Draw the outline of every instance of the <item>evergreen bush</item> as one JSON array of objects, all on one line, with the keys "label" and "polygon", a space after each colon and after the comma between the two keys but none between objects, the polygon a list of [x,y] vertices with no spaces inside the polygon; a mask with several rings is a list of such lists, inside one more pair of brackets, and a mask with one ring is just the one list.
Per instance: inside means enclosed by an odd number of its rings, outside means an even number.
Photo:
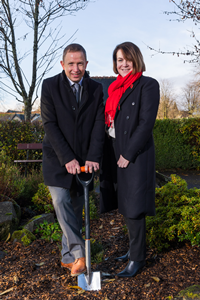
[{"label": "evergreen bush", "polygon": [[[190,169],[195,168],[200,169],[200,118],[190,118],[188,119],[170,119],[156,120],[154,128],[154,136],[156,155],[156,170],[177,168],[186,169]],[[27,123],[16,121],[0,121],[0,148],[4,150],[7,157],[10,157],[11,161],[22,159],[26,159],[26,150],[17,150],[17,143],[34,143],[42,142],[44,135],[44,129],[41,122]],[[30,159],[41,159],[42,155],[42,150],[31,150],[29,154]],[[33,168],[41,167],[39,163],[32,163],[28,165],[29,171]],[[24,169],[24,164],[18,164],[20,168]]]},{"label": "evergreen bush", "polygon": [[16,201],[20,203],[21,205],[26,204],[26,205],[31,204],[32,199],[37,192],[38,190],[38,185],[42,183],[43,183],[43,175],[42,170],[39,169],[39,171],[37,170],[32,169],[32,170],[31,174],[28,174],[27,177],[25,177],[23,178],[24,186],[23,188],[17,196],[16,199]]},{"label": "evergreen bush", "polygon": [[[10,121],[0,121],[0,149],[4,150],[7,157],[9,157],[12,162],[15,160],[22,160],[26,159],[26,150],[17,150],[17,144],[22,143],[41,143],[43,139],[44,135],[44,130],[41,122],[36,122],[32,123],[28,122]],[[41,159],[42,155],[42,150],[31,150],[29,153],[29,159]],[[33,167],[40,167],[40,163],[32,163],[27,166],[30,171]],[[18,163],[17,165],[24,169],[24,163]]]},{"label": "evergreen bush", "polygon": [[19,170],[16,166],[12,165],[10,158],[6,156],[5,151],[0,151],[0,195],[6,196],[15,199],[19,196],[18,195],[22,193],[24,189],[25,180],[24,178],[20,176],[20,172]]},{"label": "evergreen bush", "polygon": [[[36,193],[32,198],[32,201],[36,207],[37,211],[40,213],[47,213],[55,211],[53,207],[51,195],[48,188],[44,183],[40,183],[38,186],[38,189]],[[90,218],[91,220],[99,218],[98,217],[97,208],[96,204],[97,198],[96,200],[97,195],[94,191],[90,191],[92,192],[89,192],[89,202],[90,214]],[[83,208],[83,218],[85,214],[84,209]]]},{"label": "evergreen bush", "polygon": [[154,128],[154,136],[156,159],[156,170],[177,168],[185,169],[200,168],[200,118],[192,119],[170,119],[156,120]]},{"label": "evergreen bush", "polygon": [[186,242],[187,241],[194,245],[200,245],[200,190],[196,188],[191,189],[187,189],[187,182],[176,175],[171,175],[171,181],[160,188],[156,188],[156,216],[146,218],[147,238],[147,243],[150,248],[155,248],[159,251],[166,249],[170,246],[182,241]]},{"label": "evergreen bush", "polygon": [[103,261],[104,253],[104,249],[102,244],[94,239],[91,239],[91,262],[94,263],[99,263]]},{"label": "evergreen bush", "polygon": [[52,204],[52,200],[50,192],[48,188],[44,183],[40,183],[38,186],[38,190],[36,194],[33,196],[32,201],[36,207],[38,212],[43,213],[49,213],[54,211],[53,205]]}]

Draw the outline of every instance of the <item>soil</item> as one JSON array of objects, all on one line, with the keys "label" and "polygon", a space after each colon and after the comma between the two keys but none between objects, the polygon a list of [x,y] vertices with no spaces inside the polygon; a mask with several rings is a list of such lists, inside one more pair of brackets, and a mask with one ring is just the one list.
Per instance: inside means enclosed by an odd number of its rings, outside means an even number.
[{"label": "soil", "polygon": [[0,299],[25,300],[32,299],[36,300],[41,299],[49,300],[58,299],[101,299],[105,300],[116,299],[154,299],[159,300],[171,296],[170,300],[180,291],[194,284],[200,284],[200,248],[185,244],[172,248],[169,251],[158,254],[152,249],[148,249],[147,256],[146,265],[139,274],[132,278],[121,279],[115,275],[126,267],[126,263],[116,262],[114,258],[122,255],[126,253],[128,249],[128,238],[123,229],[124,222],[123,217],[116,210],[112,213],[101,214],[98,220],[91,221],[91,229],[92,237],[101,242],[105,250],[104,261],[99,264],[92,264],[92,271],[99,271],[111,274],[111,276],[102,276],[102,288],[98,291],[84,291],[77,288],[77,277],[70,277],[70,271],[60,267],[60,245],[56,243],[49,243],[39,239],[35,240],[29,247],[24,247],[20,243],[4,242],[0,242],[0,255],[5,250],[6,256],[0,260],[0,294],[7,291],[4,295],[0,295]]},{"label": "soil", "polygon": [[[164,299],[172,299],[182,290],[196,284],[200,284],[200,248],[191,246],[190,244],[178,244],[167,251],[158,254],[152,249],[147,249],[147,253],[146,266],[135,277],[122,279],[115,275],[125,268],[127,263],[116,262],[115,257],[124,255],[128,249],[128,237],[123,230],[124,221],[122,216],[117,211],[100,215],[98,220],[91,220],[91,237],[101,242],[104,248],[104,261],[98,264],[92,264],[92,271],[101,271],[102,277],[102,286],[100,291],[84,291],[77,288],[77,277],[70,277],[70,271],[60,267],[60,244],[54,242],[50,243],[40,239],[38,239],[29,246],[25,247],[19,243],[5,242],[0,241],[0,300],[9,299],[15,300],[42,299],[49,300],[60,299],[64,300],[71,299],[101,299],[105,300],[118,299],[153,299],[157,300]],[[200,171],[161,171],[164,175],[177,174],[186,180],[189,188],[196,186],[200,189]]]}]

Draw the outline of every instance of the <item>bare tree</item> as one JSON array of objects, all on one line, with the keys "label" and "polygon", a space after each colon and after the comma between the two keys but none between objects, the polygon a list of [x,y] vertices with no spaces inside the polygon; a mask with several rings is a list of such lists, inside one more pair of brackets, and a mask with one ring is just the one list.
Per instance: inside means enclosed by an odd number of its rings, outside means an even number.
[{"label": "bare tree", "polygon": [[41,112],[41,98],[37,98],[33,106],[33,110],[39,112]]},{"label": "bare tree", "polygon": [[18,102],[17,103],[15,106],[13,110],[16,111],[21,112],[23,109],[23,104]]},{"label": "bare tree", "polygon": [[170,81],[166,79],[162,79],[161,81],[160,79],[160,103],[157,116],[158,119],[175,118],[178,114],[178,108],[175,100],[176,98],[175,94],[174,94],[172,85]]},{"label": "bare tree", "polygon": [[[73,14],[81,9],[84,9],[90,0],[56,0],[52,1],[40,0],[0,0],[0,71],[10,80],[9,84],[2,81],[1,89],[14,96],[20,102],[24,104],[25,121],[30,121],[32,105],[37,98],[38,88],[45,74],[50,71],[57,56],[58,49],[62,49],[61,40],[64,36],[60,34],[61,28],[60,24],[53,27],[53,22],[55,25],[55,20],[68,14]],[[30,47],[26,49],[27,42]],[[29,66],[28,71],[26,71],[28,63]],[[64,45],[69,41],[65,41]]]},{"label": "bare tree", "polygon": [[200,110],[200,90],[199,81],[191,81],[183,88],[183,92],[181,104],[184,108],[189,114],[190,116],[194,116],[194,114],[198,114]]},{"label": "bare tree", "polygon": [[[174,5],[175,3],[176,10],[170,12],[166,11],[164,13],[168,15],[176,15],[177,17],[175,20],[179,22],[184,22],[189,19],[193,21],[196,26],[200,23],[200,1],[192,0],[191,1],[187,0],[170,0]],[[191,36],[194,38],[195,44],[191,49],[187,49],[184,51],[177,52],[173,50],[169,52],[164,51],[159,49],[155,49],[149,46],[147,46],[151,51],[152,49],[155,53],[168,54],[176,55],[178,56],[183,55],[189,57],[183,61],[186,62],[195,63],[199,63],[200,55],[200,42],[197,37],[194,31],[191,31]],[[168,21],[174,21],[174,19],[170,20]]]}]

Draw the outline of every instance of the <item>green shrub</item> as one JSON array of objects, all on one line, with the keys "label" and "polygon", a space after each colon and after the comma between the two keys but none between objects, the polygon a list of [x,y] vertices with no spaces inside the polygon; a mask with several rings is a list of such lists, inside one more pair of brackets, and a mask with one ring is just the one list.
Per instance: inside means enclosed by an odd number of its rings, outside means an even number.
[{"label": "green shrub", "polygon": [[53,212],[54,210],[52,203],[52,200],[50,192],[47,186],[43,183],[42,183],[38,185],[38,190],[37,192],[32,199],[32,201],[36,207],[38,211],[38,212],[42,213],[46,213]]},{"label": "green shrub", "polygon": [[49,223],[49,225],[47,221],[44,221],[44,222],[38,225],[36,230],[34,232],[42,238],[40,239],[44,239],[47,241],[51,241],[60,242],[62,238],[62,231],[58,222],[53,223]]},{"label": "green shrub", "polygon": [[[43,213],[53,212],[54,210],[52,203],[52,200],[50,192],[48,188],[44,183],[40,183],[38,186],[38,189],[36,194],[32,197],[32,201],[36,207],[38,211],[38,212]],[[97,194],[93,191],[89,193],[89,202],[90,214],[90,218],[91,220],[99,218],[98,217],[98,216],[96,204],[96,198]],[[84,216],[84,208],[83,210],[83,218]]]},{"label": "green shrub", "polygon": [[[15,160],[20,160],[26,159],[26,150],[17,150],[17,143],[41,143],[43,139],[44,135],[44,131],[43,126],[41,122],[36,122],[32,123],[28,122],[10,121],[0,121],[0,148],[5,151],[6,156],[10,158],[11,162]],[[42,150],[30,150],[29,153],[29,159],[41,159],[42,155]],[[36,167],[37,169],[40,168],[41,163],[32,163],[27,165],[29,171]],[[18,163],[17,165],[24,171],[24,163]]]},{"label": "green shrub", "polygon": [[17,167],[13,165],[12,164],[9,157],[6,156],[5,151],[0,151],[0,194],[15,199],[24,190],[24,186],[25,180],[20,175],[20,173]]},{"label": "green shrub", "polygon": [[128,229],[126,223],[124,226],[123,224],[122,231],[123,229],[124,234],[128,234]]},{"label": "green shrub", "polygon": [[15,165],[12,164],[11,159],[10,157],[6,156],[5,151],[3,150],[1,151],[0,152],[0,194],[4,196],[7,196],[14,199],[18,202],[23,203],[30,203],[32,198],[37,191],[38,189],[38,184],[42,182],[43,182],[43,177],[42,172],[34,170],[33,169],[32,174],[29,174],[26,178],[22,176],[21,175],[19,168]]},{"label": "green shrub", "polygon": [[98,216],[96,202],[96,194],[93,190],[91,193],[90,191],[89,201],[90,217],[91,220],[98,219]]},{"label": "green shrub", "polygon": [[[50,241],[61,242],[62,238],[62,231],[58,222],[53,223],[49,223],[49,225],[47,221],[44,221],[44,222],[38,225],[34,232],[34,234],[37,234],[41,239],[45,239],[46,241]],[[94,263],[98,263],[102,262],[104,254],[104,250],[102,244],[94,239],[91,239],[91,262]]]},{"label": "green shrub", "polygon": [[96,241],[95,239],[91,239],[91,262],[94,263],[99,263],[103,261],[104,251],[103,247],[101,243]]},{"label": "green shrub", "polygon": [[16,200],[16,201],[20,200],[20,203],[31,203],[31,201],[35,194],[37,193],[39,184],[43,183],[43,175],[42,170],[36,171],[38,170],[32,170],[32,173],[27,175],[27,177],[23,178],[24,186],[20,193],[17,195]]},{"label": "green shrub", "polygon": [[[155,156],[156,154],[156,169],[164,169],[179,168],[183,169],[200,168],[200,162],[199,158],[197,154],[197,149],[200,149],[199,145],[200,143],[199,141],[200,131],[198,132],[200,124],[200,119],[175,119],[177,120],[169,119],[162,120],[156,120],[154,128]],[[194,143],[197,143],[198,147],[194,148]],[[187,136],[191,135],[190,140]],[[193,130],[190,129],[193,128]]]},{"label": "green shrub", "polygon": [[[175,168],[188,169],[195,168],[200,169],[200,118],[191,118],[189,119],[172,119],[156,120],[154,128],[154,136],[156,155],[156,169],[168,169]],[[10,156],[11,162],[18,159],[26,159],[26,150],[17,150],[17,144],[20,143],[42,142],[44,135],[44,129],[41,122],[27,123],[16,121],[0,121],[0,148],[5,151],[6,157]],[[41,159],[42,155],[42,150],[31,150],[29,153],[29,159]],[[34,168],[40,168],[41,163],[32,163],[28,165],[28,171],[30,171]],[[21,167],[22,173],[24,170],[24,164],[20,163],[16,164]],[[95,177],[95,185],[98,184],[98,172]]]},{"label": "green shrub", "polygon": [[[192,150],[192,152],[191,153],[194,160],[200,162],[200,118],[196,118],[192,119],[193,118],[189,119],[188,119],[182,122],[181,126],[180,131],[184,138],[185,143],[188,143],[190,146]],[[200,165],[200,164],[199,165],[198,163],[198,169]]]},{"label": "green shrub", "polygon": [[94,180],[94,190],[98,187],[100,183],[99,178],[100,175],[99,174],[100,172],[99,171],[95,173]]},{"label": "green shrub", "polygon": [[[98,219],[98,215],[96,203],[97,199],[96,200],[97,196],[97,192],[96,194],[94,190],[90,192],[89,193],[89,208],[90,218],[91,220]],[[85,215],[85,211],[83,208],[83,218]]]},{"label": "green shrub", "polygon": [[175,243],[183,241],[189,241],[193,245],[200,245],[200,190],[195,188],[193,189],[187,189],[187,185],[186,181],[175,175],[171,175],[172,180],[160,188],[156,188],[156,216],[146,218],[147,236],[147,243],[151,248],[155,248],[159,251],[167,248]]}]

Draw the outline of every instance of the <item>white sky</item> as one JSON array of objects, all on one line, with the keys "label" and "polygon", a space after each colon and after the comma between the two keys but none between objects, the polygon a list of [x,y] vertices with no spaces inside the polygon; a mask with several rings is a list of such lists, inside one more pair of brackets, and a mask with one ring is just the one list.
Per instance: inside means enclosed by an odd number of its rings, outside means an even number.
[{"label": "white sky", "polygon": [[[192,21],[183,22],[168,21],[171,19],[176,19],[176,15],[166,16],[162,11],[174,11],[175,5],[167,0],[142,0],[138,1],[134,0],[96,0],[88,4],[87,8],[78,12],[75,16],[67,16],[62,19],[62,34],[65,34],[66,40],[78,29],[78,31],[72,41],[83,45],[87,52],[89,63],[87,68],[90,72],[90,76],[111,76],[115,75],[112,70],[112,53],[116,45],[122,42],[130,41],[136,44],[142,51],[147,70],[144,74],[155,78],[159,81],[161,79],[169,79],[172,83],[176,93],[180,93],[181,89],[188,80],[192,79],[194,69],[194,65],[182,62],[186,57],[179,57],[171,55],[167,55],[157,54],[153,56],[154,52],[150,51],[146,45],[156,49],[160,49],[164,51],[179,51],[191,48],[195,41],[190,35],[192,30],[198,33],[198,28]],[[17,101],[4,93],[3,96],[4,100],[3,104],[6,109],[14,109],[17,105]],[[49,77],[61,72],[60,62],[62,55],[61,50],[60,58],[53,69],[46,77]]]}]

